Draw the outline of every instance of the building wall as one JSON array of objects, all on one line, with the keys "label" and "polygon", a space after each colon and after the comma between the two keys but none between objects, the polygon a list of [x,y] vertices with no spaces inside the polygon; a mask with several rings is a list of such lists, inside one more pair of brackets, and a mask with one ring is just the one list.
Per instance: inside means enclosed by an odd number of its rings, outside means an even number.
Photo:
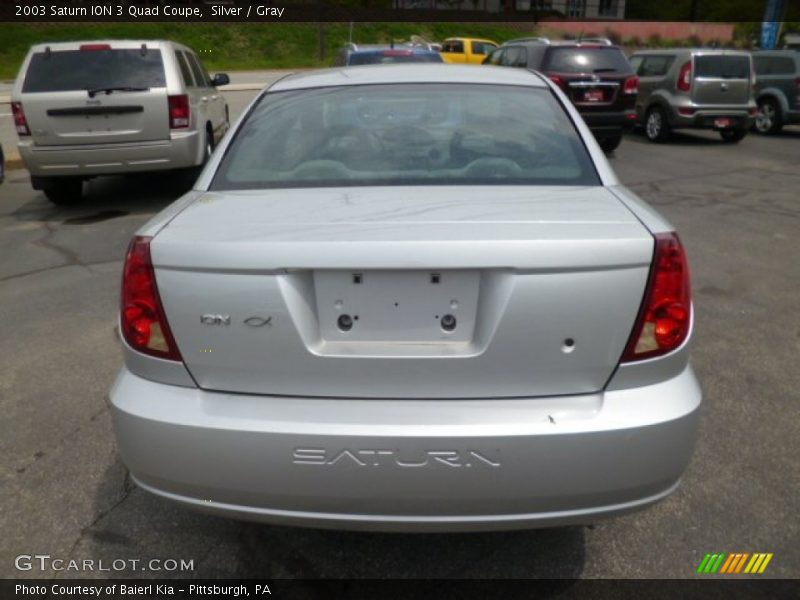
[{"label": "building wall", "polygon": [[684,40],[692,36],[696,36],[703,42],[709,42],[714,40],[729,41],[733,39],[734,25],[726,23],[670,22],[606,21],[569,21],[543,20],[540,24],[550,30],[555,30],[575,36],[605,36],[610,31],[618,34],[621,38],[626,39],[637,37],[643,41],[657,34],[661,39],[676,40]]}]

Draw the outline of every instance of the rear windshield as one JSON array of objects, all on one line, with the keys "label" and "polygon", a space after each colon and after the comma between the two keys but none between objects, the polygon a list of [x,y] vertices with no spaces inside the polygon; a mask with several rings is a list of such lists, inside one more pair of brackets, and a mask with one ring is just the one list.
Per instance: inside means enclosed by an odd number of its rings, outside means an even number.
[{"label": "rear windshield", "polygon": [[696,77],[731,79],[748,79],[750,76],[750,59],[746,56],[699,55],[695,57],[695,69]]},{"label": "rear windshield", "polygon": [[615,47],[567,47],[561,48],[556,47],[548,49],[542,69],[548,71],[566,73],[594,73],[609,72],[632,73],[632,67],[620,49]]},{"label": "rear windshield", "polygon": [[72,91],[112,87],[125,87],[144,88],[165,87],[166,83],[161,51],[156,49],[116,49],[112,50],[86,50],[39,52],[33,55],[24,80],[23,93]]},{"label": "rear windshield", "polygon": [[413,63],[425,62],[426,63],[431,63],[435,62],[439,63],[444,62],[438,53],[410,53],[386,51],[384,52],[355,53],[350,56],[349,65],[353,66],[371,64]]},{"label": "rear windshield", "polygon": [[211,186],[215,190],[249,189],[287,187],[329,187],[379,185],[600,185],[595,169],[573,125],[549,90],[514,86],[451,84],[393,84],[334,87],[271,93],[264,95],[237,133],[222,162]]}]

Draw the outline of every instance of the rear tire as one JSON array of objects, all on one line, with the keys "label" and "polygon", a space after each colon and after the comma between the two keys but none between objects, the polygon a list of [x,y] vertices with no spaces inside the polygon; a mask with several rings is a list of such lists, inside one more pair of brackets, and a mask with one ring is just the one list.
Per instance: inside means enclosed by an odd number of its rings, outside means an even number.
[{"label": "rear tire", "polygon": [[739,128],[735,129],[728,129],[719,131],[721,137],[724,142],[729,143],[737,143],[743,139],[747,134],[747,130],[743,128]]},{"label": "rear tire", "polygon": [[780,107],[775,99],[771,98],[764,98],[758,102],[758,114],[754,124],[754,128],[758,133],[771,135],[779,133],[782,129],[783,125]]},{"label": "rear tire", "polygon": [[54,204],[61,206],[67,206],[72,205],[80,201],[82,196],[83,180],[79,178],[48,178],[43,185],[43,191],[48,200]]},{"label": "rear tire", "polygon": [[614,151],[620,144],[622,140],[622,135],[617,135],[615,136],[605,137],[598,140],[599,145],[605,153],[610,153]]},{"label": "rear tire", "polygon": [[671,129],[665,112],[660,106],[654,106],[648,109],[645,118],[645,135],[651,142],[660,143],[666,141],[671,136]]}]

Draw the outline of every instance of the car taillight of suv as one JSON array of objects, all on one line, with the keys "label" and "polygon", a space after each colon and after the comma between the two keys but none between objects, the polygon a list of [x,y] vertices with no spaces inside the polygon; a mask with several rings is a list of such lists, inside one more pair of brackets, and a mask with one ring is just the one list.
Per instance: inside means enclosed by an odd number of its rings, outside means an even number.
[{"label": "car taillight of suv", "polygon": [[687,92],[691,90],[692,69],[691,61],[687,61],[680,69],[677,81],[677,90]]}]

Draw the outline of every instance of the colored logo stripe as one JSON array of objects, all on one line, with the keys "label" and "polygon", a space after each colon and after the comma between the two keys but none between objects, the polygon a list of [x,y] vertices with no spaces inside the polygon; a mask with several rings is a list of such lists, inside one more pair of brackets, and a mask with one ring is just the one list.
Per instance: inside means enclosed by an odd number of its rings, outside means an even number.
[{"label": "colored logo stripe", "polygon": [[733,553],[729,554],[721,553],[707,553],[704,557],[697,569],[696,573],[709,574],[713,574],[717,573],[724,574],[759,574],[763,573],[773,556],[773,553]]}]

